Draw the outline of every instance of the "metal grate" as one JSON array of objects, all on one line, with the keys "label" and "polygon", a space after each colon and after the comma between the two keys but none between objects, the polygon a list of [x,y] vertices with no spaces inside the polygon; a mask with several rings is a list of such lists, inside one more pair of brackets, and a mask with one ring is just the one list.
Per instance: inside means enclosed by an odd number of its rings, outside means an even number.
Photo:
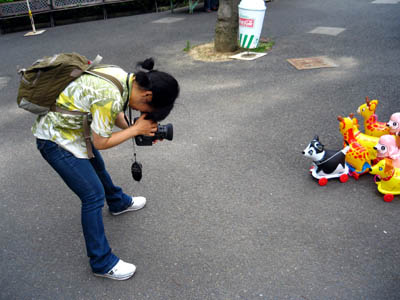
[{"label": "metal grate", "polygon": [[322,68],[326,68],[337,67],[337,65],[330,59],[324,56],[319,57],[300,58],[288,59],[287,60],[288,62],[293,65],[296,69],[301,70],[311,69]]},{"label": "metal grate", "polygon": [[102,0],[52,0],[53,6],[53,8],[59,8],[76,7],[94,4],[101,3],[104,1]]},{"label": "metal grate", "polygon": [[[0,6],[0,17],[3,16],[8,16],[24,14],[28,14],[28,8],[26,2],[27,1],[17,1],[19,2],[1,3]],[[49,10],[51,9],[50,5],[49,0],[31,0],[30,2],[29,0],[30,7],[32,12],[36,12]]]}]

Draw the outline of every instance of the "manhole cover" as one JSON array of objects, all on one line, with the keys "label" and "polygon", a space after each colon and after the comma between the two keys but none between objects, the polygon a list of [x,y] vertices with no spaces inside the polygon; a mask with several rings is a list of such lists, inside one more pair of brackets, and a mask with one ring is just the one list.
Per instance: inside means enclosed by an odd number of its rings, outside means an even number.
[{"label": "manhole cover", "polygon": [[164,18],[151,22],[153,23],[157,23],[168,24],[178,22],[184,20],[185,18],[168,17]]},{"label": "manhole cover", "polygon": [[318,57],[300,58],[287,59],[288,62],[293,65],[296,69],[301,70],[320,68],[326,68],[337,67],[337,66],[333,61],[326,57],[322,56]]}]

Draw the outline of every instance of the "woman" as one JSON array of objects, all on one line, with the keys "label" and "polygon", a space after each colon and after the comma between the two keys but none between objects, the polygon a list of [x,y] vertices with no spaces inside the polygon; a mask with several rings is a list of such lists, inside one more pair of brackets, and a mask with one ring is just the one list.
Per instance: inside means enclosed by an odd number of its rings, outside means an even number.
[{"label": "woman", "polygon": [[[106,170],[103,160],[98,150],[109,149],[138,135],[154,136],[157,129],[157,122],[162,120],[170,113],[179,94],[179,84],[171,75],[153,69],[154,63],[153,59],[148,59],[138,64],[143,70],[134,75],[114,66],[105,66],[95,71],[110,75],[117,79],[123,87],[122,94],[116,85],[102,78],[87,74],[81,76],[67,86],[57,99],[56,106],[60,109],[71,111],[80,112],[80,116],[51,111],[45,115],[38,117],[32,128],[32,132],[37,139],[37,146],[43,157],[62,178],[69,187],[81,200],[82,205],[81,214],[81,219],[87,252],[94,275],[119,280],[129,279],[134,273],[136,269],[134,265],[123,261],[113,254],[105,236],[102,215],[102,210],[105,198],[112,215],[118,215],[126,212],[138,210],[145,206],[147,200],[143,197],[132,197],[125,194],[120,187],[114,185],[110,176]],[[90,113],[92,119],[90,125],[94,158],[89,158],[84,136],[82,112]],[[142,113],[139,119],[130,127],[125,120],[123,110],[126,103],[133,109]],[[114,124],[123,130],[113,132]]]}]

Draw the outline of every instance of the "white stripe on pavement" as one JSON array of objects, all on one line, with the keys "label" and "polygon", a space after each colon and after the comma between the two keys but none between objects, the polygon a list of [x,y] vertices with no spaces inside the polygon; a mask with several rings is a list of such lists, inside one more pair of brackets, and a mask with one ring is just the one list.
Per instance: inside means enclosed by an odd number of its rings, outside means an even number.
[{"label": "white stripe on pavement", "polygon": [[346,30],[345,28],[335,27],[317,27],[312,30],[308,32],[310,33],[317,34],[321,34],[335,36],[339,35],[341,33]]},{"label": "white stripe on pavement", "polygon": [[0,77],[0,90],[5,87],[6,87],[8,83],[10,80],[10,78],[8,77]]},{"label": "white stripe on pavement", "polygon": [[152,22],[153,23],[157,23],[168,24],[178,22],[184,20],[185,18],[168,17],[164,18],[162,18]]},{"label": "white stripe on pavement", "polygon": [[370,3],[374,4],[399,4],[400,2],[400,0],[376,0]]}]

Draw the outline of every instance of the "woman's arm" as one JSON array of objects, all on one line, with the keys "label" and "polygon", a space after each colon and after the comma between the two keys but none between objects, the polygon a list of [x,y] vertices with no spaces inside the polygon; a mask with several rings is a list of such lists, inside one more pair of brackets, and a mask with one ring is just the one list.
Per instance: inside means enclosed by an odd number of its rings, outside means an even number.
[{"label": "woman's arm", "polygon": [[138,120],[136,121],[134,125],[122,130],[117,132],[113,132],[110,137],[103,137],[97,134],[92,130],[93,142],[96,149],[101,150],[108,149],[120,144],[125,141],[135,136],[140,135],[154,136],[154,134],[157,130],[157,123],[151,120],[146,120],[145,118],[146,114],[142,114]]},{"label": "woman's arm", "polygon": [[120,112],[117,116],[116,120],[115,121],[115,125],[121,129],[125,129],[129,127],[129,125],[126,121],[124,117],[124,113],[122,112]]}]

